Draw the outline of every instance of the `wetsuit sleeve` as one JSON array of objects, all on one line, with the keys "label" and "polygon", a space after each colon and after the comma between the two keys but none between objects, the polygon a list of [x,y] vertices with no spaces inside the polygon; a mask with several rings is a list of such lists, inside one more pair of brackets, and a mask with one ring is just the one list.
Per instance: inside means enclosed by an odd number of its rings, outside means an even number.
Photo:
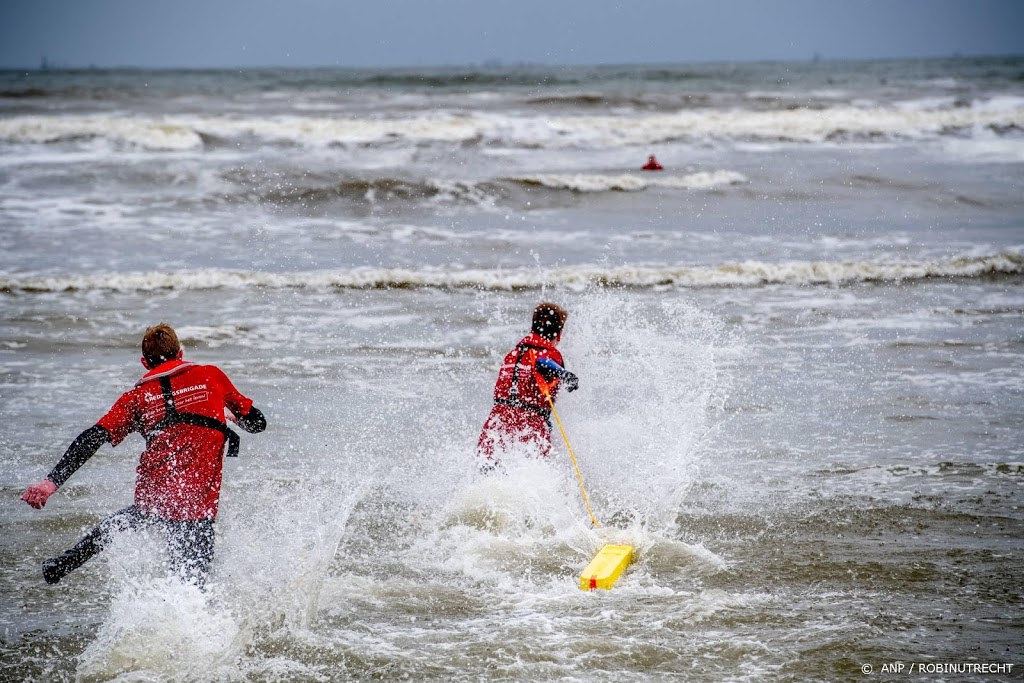
[{"label": "wetsuit sleeve", "polygon": [[567,370],[552,358],[548,357],[541,357],[536,361],[535,366],[537,370],[546,381],[550,381],[555,378],[566,382],[566,390],[570,392],[575,391],[578,387],[578,377],[573,373]]},{"label": "wetsuit sleeve", "polygon": [[111,442],[111,435],[105,428],[97,424],[82,432],[72,443],[56,466],[50,472],[46,477],[60,488],[77,469],[93,456],[102,444]]},{"label": "wetsuit sleeve", "polygon": [[110,410],[93,426],[83,432],[74,440],[58,463],[51,471],[47,478],[59,487],[83,464],[94,455],[102,444],[109,443],[116,447],[130,433],[138,430],[139,423],[137,419],[131,392],[122,395]]},{"label": "wetsuit sleeve", "polygon": [[553,359],[548,357],[541,357],[536,362],[536,368],[547,381],[553,378],[563,379],[568,372],[562,366]]}]

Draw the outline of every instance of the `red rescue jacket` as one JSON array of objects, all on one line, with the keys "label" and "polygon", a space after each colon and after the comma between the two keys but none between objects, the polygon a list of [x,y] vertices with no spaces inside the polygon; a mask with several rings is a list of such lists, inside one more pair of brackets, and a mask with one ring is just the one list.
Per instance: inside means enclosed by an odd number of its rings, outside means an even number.
[{"label": "red rescue jacket", "polygon": [[[550,358],[560,365],[564,365],[562,356],[553,342],[535,333],[531,333],[520,341],[512,351],[507,354],[500,369],[494,392],[495,405],[505,405],[524,409],[543,415],[546,419],[550,413],[548,402],[541,390],[538,382],[543,382],[535,370],[536,361],[541,358]],[[553,401],[557,393],[558,380],[553,379],[547,383]]]},{"label": "red rescue jacket", "polygon": [[117,446],[130,432],[140,432],[146,439],[147,444],[136,471],[135,505],[144,512],[172,520],[212,519],[216,517],[222,478],[223,453],[228,430],[225,424],[225,407],[238,417],[247,415],[253,402],[238,391],[218,367],[173,359],[158,366],[142,377],[133,389],[122,395],[110,410],[97,423],[110,433],[112,445]]}]

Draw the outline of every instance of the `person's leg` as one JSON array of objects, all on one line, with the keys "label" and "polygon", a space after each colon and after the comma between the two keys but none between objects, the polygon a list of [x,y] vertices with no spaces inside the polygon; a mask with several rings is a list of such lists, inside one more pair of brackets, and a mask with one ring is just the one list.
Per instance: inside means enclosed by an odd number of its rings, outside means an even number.
[{"label": "person's leg", "polygon": [[476,451],[478,458],[489,461],[496,460],[496,436],[502,429],[502,421],[497,405],[491,412],[485,422],[481,430],[479,437]]},{"label": "person's leg", "polygon": [[144,518],[135,506],[131,506],[107,517],[74,546],[61,555],[44,561],[42,567],[44,579],[48,584],[56,584],[67,574],[81,566],[104,549],[114,534],[139,527]]},{"label": "person's leg", "polygon": [[195,584],[201,588],[204,586],[214,556],[214,524],[212,519],[200,520],[166,521],[165,525],[172,572],[179,576],[183,581]]}]

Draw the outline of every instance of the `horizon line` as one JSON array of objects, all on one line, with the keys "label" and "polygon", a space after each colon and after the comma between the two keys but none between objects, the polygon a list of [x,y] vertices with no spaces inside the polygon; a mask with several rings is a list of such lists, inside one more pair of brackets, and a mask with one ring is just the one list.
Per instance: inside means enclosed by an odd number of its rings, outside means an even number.
[{"label": "horizon line", "polygon": [[545,68],[590,68],[668,66],[728,64],[850,62],[903,61],[934,61],[952,59],[975,59],[1024,58],[1024,53],[963,53],[958,51],[953,53],[910,56],[843,57],[830,57],[815,53],[809,57],[795,58],[710,59],[673,61],[601,62],[561,63],[524,60],[506,60],[497,58],[457,63],[370,65],[322,64],[316,63],[292,65],[270,63],[249,65],[219,65],[189,66],[177,65],[149,66],[126,64],[110,66],[100,66],[95,64],[73,65],[61,62],[50,62],[46,56],[42,57],[39,64],[33,66],[0,64],[0,71],[56,72],[133,70],[138,71],[230,71],[290,69],[297,70],[341,69],[366,70],[467,69],[494,69],[540,67]]}]

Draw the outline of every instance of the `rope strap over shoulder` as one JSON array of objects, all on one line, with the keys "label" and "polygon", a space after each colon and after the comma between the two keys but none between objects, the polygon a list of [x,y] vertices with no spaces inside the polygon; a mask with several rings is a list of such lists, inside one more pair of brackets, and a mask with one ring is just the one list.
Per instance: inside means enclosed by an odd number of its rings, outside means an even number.
[{"label": "rope strap over shoulder", "polygon": [[237,457],[240,449],[240,437],[224,423],[208,416],[185,412],[179,412],[175,405],[169,377],[161,377],[159,380],[163,396],[165,408],[165,417],[149,430],[149,435],[175,424],[187,424],[216,430],[225,436],[227,447],[226,457]]}]

